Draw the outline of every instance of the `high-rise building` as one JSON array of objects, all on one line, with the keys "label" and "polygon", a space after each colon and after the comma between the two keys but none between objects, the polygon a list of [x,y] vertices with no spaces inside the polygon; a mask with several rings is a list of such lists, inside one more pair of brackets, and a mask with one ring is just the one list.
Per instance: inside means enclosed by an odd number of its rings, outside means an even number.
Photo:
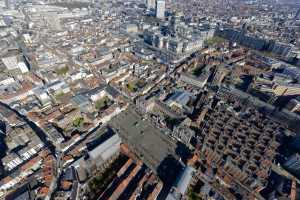
[{"label": "high-rise building", "polygon": [[147,8],[148,10],[155,9],[156,4],[155,0],[147,0]]},{"label": "high-rise building", "polygon": [[156,17],[160,19],[164,19],[165,15],[165,0],[157,0],[156,3]]}]

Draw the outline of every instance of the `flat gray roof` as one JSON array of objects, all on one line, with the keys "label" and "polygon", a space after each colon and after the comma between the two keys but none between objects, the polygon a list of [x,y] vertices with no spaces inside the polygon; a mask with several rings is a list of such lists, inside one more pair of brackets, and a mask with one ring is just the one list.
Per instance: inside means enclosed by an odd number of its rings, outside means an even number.
[{"label": "flat gray roof", "polygon": [[118,115],[109,122],[111,126],[120,136],[125,143],[129,144],[130,148],[135,151],[140,158],[144,161],[146,165],[155,171],[161,162],[169,155],[175,155],[176,144],[167,136],[161,131],[157,128],[152,125],[149,121],[143,120],[141,116],[131,107],[130,107]]}]

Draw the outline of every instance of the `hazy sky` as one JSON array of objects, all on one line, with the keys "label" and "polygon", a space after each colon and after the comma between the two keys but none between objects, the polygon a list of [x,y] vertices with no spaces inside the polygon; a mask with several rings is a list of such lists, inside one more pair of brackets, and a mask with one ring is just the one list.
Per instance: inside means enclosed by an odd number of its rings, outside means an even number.
[{"label": "hazy sky", "polygon": [[279,0],[279,2],[290,3],[300,3],[300,0]]}]

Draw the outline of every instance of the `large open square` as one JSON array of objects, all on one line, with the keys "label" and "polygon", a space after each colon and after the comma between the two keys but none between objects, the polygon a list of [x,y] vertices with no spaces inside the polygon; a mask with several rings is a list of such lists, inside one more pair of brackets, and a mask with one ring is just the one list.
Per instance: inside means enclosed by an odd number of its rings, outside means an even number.
[{"label": "large open square", "polygon": [[125,111],[120,114],[111,120],[110,124],[114,130],[114,131],[118,132],[125,143],[128,143],[137,154],[145,161],[147,165],[154,170],[158,167],[161,162],[169,155],[175,155],[176,144],[162,132],[158,129],[153,126],[149,121],[143,120],[141,116],[133,109],[135,108],[130,107]]}]

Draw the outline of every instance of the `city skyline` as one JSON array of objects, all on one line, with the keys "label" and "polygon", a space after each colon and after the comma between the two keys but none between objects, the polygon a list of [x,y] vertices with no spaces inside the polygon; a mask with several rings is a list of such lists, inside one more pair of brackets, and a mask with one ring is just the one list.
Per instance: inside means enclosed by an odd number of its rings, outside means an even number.
[{"label": "city skyline", "polygon": [[300,199],[300,2],[277,0],[119,0],[59,0],[40,1],[0,0],[0,200],[212,200],[249,200]]}]

